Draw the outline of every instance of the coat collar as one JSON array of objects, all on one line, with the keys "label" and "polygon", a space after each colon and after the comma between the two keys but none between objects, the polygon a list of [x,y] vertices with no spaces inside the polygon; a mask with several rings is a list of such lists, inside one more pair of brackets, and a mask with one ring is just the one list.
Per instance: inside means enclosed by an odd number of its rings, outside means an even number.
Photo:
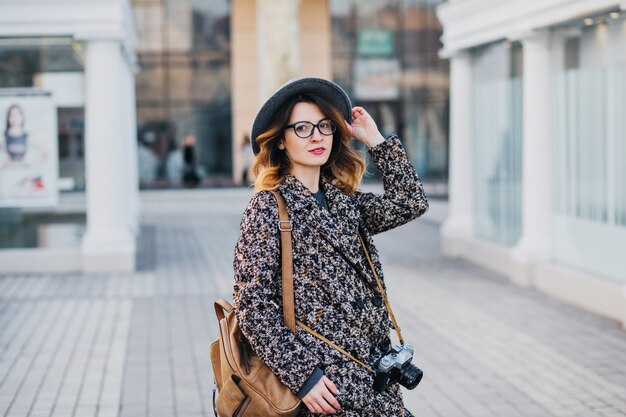
[{"label": "coat collar", "polygon": [[[309,189],[293,175],[287,173],[278,190],[284,198],[291,217],[303,220],[303,226],[327,241],[371,284],[376,285],[369,265],[363,254],[360,241],[358,235],[360,219],[360,213],[353,198],[347,195],[329,181],[326,177],[322,176],[320,183],[327,200],[329,211],[325,210],[317,201]],[[298,227],[297,222],[293,227]]]}]

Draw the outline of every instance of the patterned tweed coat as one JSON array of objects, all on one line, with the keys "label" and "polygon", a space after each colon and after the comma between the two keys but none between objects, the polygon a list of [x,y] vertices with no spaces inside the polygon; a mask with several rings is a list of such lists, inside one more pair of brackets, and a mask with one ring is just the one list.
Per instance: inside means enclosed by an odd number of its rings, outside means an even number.
[{"label": "patterned tweed coat", "polygon": [[[361,231],[380,279],[384,282],[379,256],[370,236],[404,224],[423,214],[428,208],[422,185],[397,136],[391,135],[386,141],[371,148],[369,152],[382,176],[385,192],[383,196],[358,191],[354,196],[348,196],[322,176],[321,186],[326,196],[330,212],[322,208],[310,191],[295,176],[287,175],[278,190],[285,199],[292,226],[295,309],[296,318],[370,365],[383,353],[384,345],[389,343],[390,321],[384,305],[380,300],[376,283],[358,238],[358,229]],[[278,213],[277,203],[269,191],[261,191],[252,197],[242,219],[239,238],[235,248],[234,265],[235,276],[234,303],[241,329],[258,355],[295,394],[318,365],[326,376],[337,385],[341,410],[338,414],[346,417],[369,416],[412,416],[404,407],[398,383],[381,394],[373,390],[373,375],[360,366],[298,327],[295,337],[284,324],[282,317],[280,235],[277,227]],[[313,416],[303,404],[299,416]]]}]

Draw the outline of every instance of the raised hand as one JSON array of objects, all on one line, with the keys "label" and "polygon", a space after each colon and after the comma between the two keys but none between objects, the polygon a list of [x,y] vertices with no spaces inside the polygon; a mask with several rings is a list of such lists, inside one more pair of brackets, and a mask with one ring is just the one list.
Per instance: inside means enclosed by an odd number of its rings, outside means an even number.
[{"label": "raised hand", "polygon": [[352,122],[350,125],[346,120],[346,125],[352,137],[360,141],[369,147],[374,146],[384,141],[384,138],[380,132],[374,120],[364,108],[356,106],[352,110]]}]

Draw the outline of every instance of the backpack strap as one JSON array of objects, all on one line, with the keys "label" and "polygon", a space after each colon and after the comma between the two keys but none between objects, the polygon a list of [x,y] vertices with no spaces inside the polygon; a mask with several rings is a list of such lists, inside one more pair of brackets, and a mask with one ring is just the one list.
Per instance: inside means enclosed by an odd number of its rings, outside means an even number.
[{"label": "backpack strap", "polygon": [[281,258],[282,266],[281,270],[282,282],[283,315],[285,324],[295,335],[296,332],[295,308],[294,293],[293,272],[292,251],[292,240],[291,238],[292,224],[289,219],[286,205],[282,196],[276,191],[271,190],[278,204],[279,213],[278,228],[280,232],[281,240]]},{"label": "backpack strap", "polygon": [[224,299],[223,298],[216,301],[215,300],[214,306],[216,315],[218,318],[218,322],[225,317],[225,313],[229,313],[232,309],[232,307],[230,303]]}]

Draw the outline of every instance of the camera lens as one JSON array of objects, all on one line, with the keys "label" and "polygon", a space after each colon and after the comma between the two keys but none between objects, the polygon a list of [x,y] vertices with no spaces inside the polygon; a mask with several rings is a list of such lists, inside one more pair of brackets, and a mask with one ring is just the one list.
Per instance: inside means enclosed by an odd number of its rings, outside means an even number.
[{"label": "camera lens", "polygon": [[418,385],[421,380],[423,376],[423,371],[411,364],[407,364],[402,368],[400,372],[399,383],[408,389],[414,389]]}]

